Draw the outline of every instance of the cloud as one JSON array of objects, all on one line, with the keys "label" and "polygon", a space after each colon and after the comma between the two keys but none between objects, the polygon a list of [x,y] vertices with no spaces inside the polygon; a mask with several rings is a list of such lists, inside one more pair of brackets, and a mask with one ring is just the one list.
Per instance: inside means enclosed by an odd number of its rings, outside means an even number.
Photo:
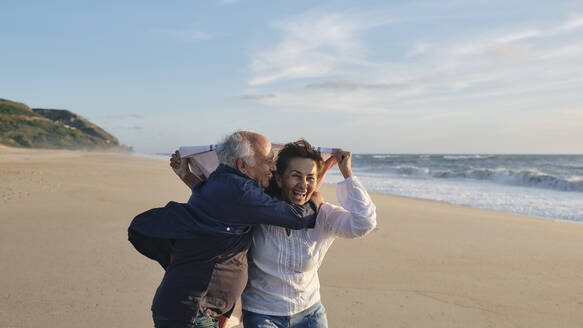
[{"label": "cloud", "polygon": [[570,57],[579,57],[583,56],[583,44],[574,44],[570,45],[564,46],[558,48],[552,49],[541,55],[540,58],[543,59],[565,58]]},{"label": "cloud", "polygon": [[241,99],[256,101],[262,100],[265,99],[275,98],[276,97],[275,94],[245,94],[240,96]]},{"label": "cloud", "polygon": [[288,79],[322,77],[338,70],[347,65],[366,66],[366,48],[358,36],[359,32],[371,28],[374,24],[364,23],[360,18],[341,13],[317,13],[313,12],[288,19],[273,26],[282,33],[282,39],[272,48],[254,53],[251,57],[250,71],[254,74],[248,83],[252,86],[262,85]]},{"label": "cloud", "polygon": [[363,89],[370,90],[400,90],[408,88],[408,85],[404,83],[382,83],[368,84],[350,81],[323,81],[325,82],[320,82],[308,84],[305,88],[320,89],[338,90],[347,91],[351,91]]},{"label": "cloud", "polygon": [[[421,40],[418,35],[404,35],[399,47],[392,47],[389,55],[386,45],[378,46],[363,33],[375,28],[392,28],[393,26],[372,23],[368,16],[342,13],[311,13],[294,17],[274,26],[281,32],[281,39],[265,51],[252,54],[250,67],[252,74],[247,98],[281,111],[352,112],[417,112],[431,110],[446,112],[479,108],[484,111],[489,105],[516,108],[534,103],[531,99],[548,103],[562,100],[560,94],[583,86],[581,79],[583,72],[583,48],[580,36],[570,32],[583,26],[583,21],[576,18],[562,21],[538,21],[529,25],[509,23],[513,28],[496,27],[496,34],[492,28],[461,30],[456,35],[438,35],[432,40]],[[259,96],[254,96],[254,90],[260,87]]]},{"label": "cloud", "polygon": [[212,36],[204,32],[199,31],[190,29],[184,29],[162,28],[151,29],[151,33],[155,35],[166,37],[176,41],[183,42],[191,42],[205,40],[210,39]]},{"label": "cloud", "polygon": [[533,31],[526,32],[514,33],[505,35],[488,40],[484,40],[480,42],[474,42],[453,46],[449,52],[455,56],[472,56],[494,54],[500,49],[504,52],[504,49],[511,49],[511,48],[525,45],[518,45],[514,42],[522,41],[542,35],[539,32]]},{"label": "cloud", "polygon": [[577,18],[573,18],[562,24],[558,29],[561,30],[571,30],[583,27],[583,17],[575,17]]},{"label": "cloud", "polygon": [[140,119],[144,119],[145,117],[144,115],[140,114],[135,114],[129,113],[131,114],[124,114],[118,115],[114,114],[108,115],[101,115],[97,117],[97,119],[102,120],[125,120]]},{"label": "cloud", "polygon": [[[139,114],[128,113],[130,114],[105,114],[97,116],[94,121],[104,128],[109,131],[124,131],[124,133],[128,131],[137,131],[144,130],[143,123],[145,123],[147,119],[145,115]],[[116,135],[120,134],[116,132]]]},{"label": "cloud", "polygon": [[409,52],[409,56],[415,56],[422,55],[428,52],[428,51],[430,47],[427,43],[420,43],[416,45],[415,45],[413,49]]},{"label": "cloud", "polygon": [[458,46],[452,49],[452,53],[456,55],[472,55],[484,53],[491,51],[494,48],[499,48],[519,42],[529,41],[535,43],[538,41],[535,39],[546,39],[564,34],[576,29],[583,28],[583,17],[579,18],[571,18],[562,23],[554,24],[558,27],[543,29],[531,28],[520,31],[507,33],[497,37],[483,38],[482,41],[477,42],[473,41],[473,42]]},{"label": "cloud", "polygon": [[484,55],[491,58],[518,59],[528,58],[528,56],[532,54],[532,46],[529,44],[505,44],[500,46],[492,47],[484,51]]},{"label": "cloud", "polygon": [[521,41],[532,38],[542,35],[542,33],[536,30],[530,30],[526,31],[521,32],[508,34],[503,36],[496,39],[495,39],[493,43],[498,44],[508,43],[512,42]]},{"label": "cloud", "polygon": [[[410,83],[423,89],[422,94],[441,93],[478,87],[488,92],[497,89],[505,92],[531,85],[538,90],[541,85],[550,85],[560,82],[558,74],[548,74],[548,72],[572,72],[560,75],[560,79],[567,80],[576,75],[582,56],[581,36],[574,39],[566,33],[573,29],[583,27],[578,20],[571,19],[564,23],[554,23],[555,28],[545,30],[543,27],[520,28],[516,31],[509,30],[498,35],[480,36],[467,36],[468,42],[443,42],[425,46],[423,57],[403,66],[410,71]],[[419,47],[415,44],[409,53],[413,52]],[[420,70],[421,67],[430,67],[430,70]]]},{"label": "cloud", "polygon": [[279,91],[275,97],[264,97],[253,99],[258,103],[287,112],[330,112],[353,113],[375,113],[406,110],[406,108],[398,108],[391,105],[384,101],[385,95],[376,91],[368,89],[360,89],[349,92],[340,92],[336,89],[328,89],[300,88],[302,89]]}]

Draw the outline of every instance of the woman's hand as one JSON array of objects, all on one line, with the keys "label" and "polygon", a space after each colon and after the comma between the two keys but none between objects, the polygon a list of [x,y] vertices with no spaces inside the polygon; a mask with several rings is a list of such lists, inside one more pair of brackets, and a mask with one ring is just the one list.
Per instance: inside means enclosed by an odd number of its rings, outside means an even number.
[{"label": "woman's hand", "polygon": [[330,168],[337,164],[337,160],[334,156],[330,156],[324,163],[321,170],[318,175],[316,187],[315,186],[314,190],[318,191],[321,186],[323,183],[328,172]]},{"label": "woman's hand", "polygon": [[182,179],[185,178],[190,171],[189,167],[188,162],[187,160],[182,160],[179,154],[179,152],[177,149],[172,155],[170,159],[170,165],[175,173]]},{"label": "woman's hand", "polygon": [[338,163],[338,166],[345,179],[353,175],[352,171],[351,170],[351,160],[352,154],[349,152],[342,149],[339,149],[334,155]]},{"label": "woman's hand", "polygon": [[170,159],[170,165],[179,178],[190,188],[194,183],[203,181],[205,178],[200,177],[192,172],[189,167],[188,160],[182,160],[180,156],[178,151],[175,151],[172,155]]}]

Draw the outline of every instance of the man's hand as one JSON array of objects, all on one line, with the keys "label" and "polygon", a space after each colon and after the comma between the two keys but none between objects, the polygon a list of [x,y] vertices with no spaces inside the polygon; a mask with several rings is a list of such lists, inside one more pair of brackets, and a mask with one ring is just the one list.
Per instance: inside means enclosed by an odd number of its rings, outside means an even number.
[{"label": "man's hand", "polygon": [[311,197],[311,201],[312,199],[316,204],[319,211],[321,205],[324,201],[323,197],[320,192],[316,191],[314,191]]},{"label": "man's hand", "polygon": [[353,175],[352,171],[351,170],[351,157],[352,157],[351,153],[342,149],[339,149],[334,155],[338,163],[339,168],[345,179]]}]

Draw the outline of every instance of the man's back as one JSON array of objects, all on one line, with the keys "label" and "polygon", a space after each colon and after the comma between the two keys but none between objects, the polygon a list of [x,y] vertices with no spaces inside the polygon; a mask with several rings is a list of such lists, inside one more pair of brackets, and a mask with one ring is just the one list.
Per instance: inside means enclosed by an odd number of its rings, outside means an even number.
[{"label": "man's back", "polygon": [[251,234],[233,235],[201,233],[197,238],[176,240],[173,244],[170,263],[166,270],[163,280],[157,290],[152,306],[152,311],[162,316],[187,322],[196,316],[199,311],[213,317],[230,311],[243,290],[247,281],[247,252],[251,243]]}]

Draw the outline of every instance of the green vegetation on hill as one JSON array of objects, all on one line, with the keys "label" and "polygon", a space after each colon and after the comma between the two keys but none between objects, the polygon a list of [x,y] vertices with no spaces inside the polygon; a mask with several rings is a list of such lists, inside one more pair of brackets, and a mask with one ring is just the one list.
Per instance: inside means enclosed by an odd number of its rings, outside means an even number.
[{"label": "green vegetation on hill", "polygon": [[41,148],[68,149],[103,149],[118,148],[126,151],[128,147],[120,146],[116,138],[82,117],[67,110],[41,109],[30,109],[27,105],[0,98],[0,143],[14,147]]}]

